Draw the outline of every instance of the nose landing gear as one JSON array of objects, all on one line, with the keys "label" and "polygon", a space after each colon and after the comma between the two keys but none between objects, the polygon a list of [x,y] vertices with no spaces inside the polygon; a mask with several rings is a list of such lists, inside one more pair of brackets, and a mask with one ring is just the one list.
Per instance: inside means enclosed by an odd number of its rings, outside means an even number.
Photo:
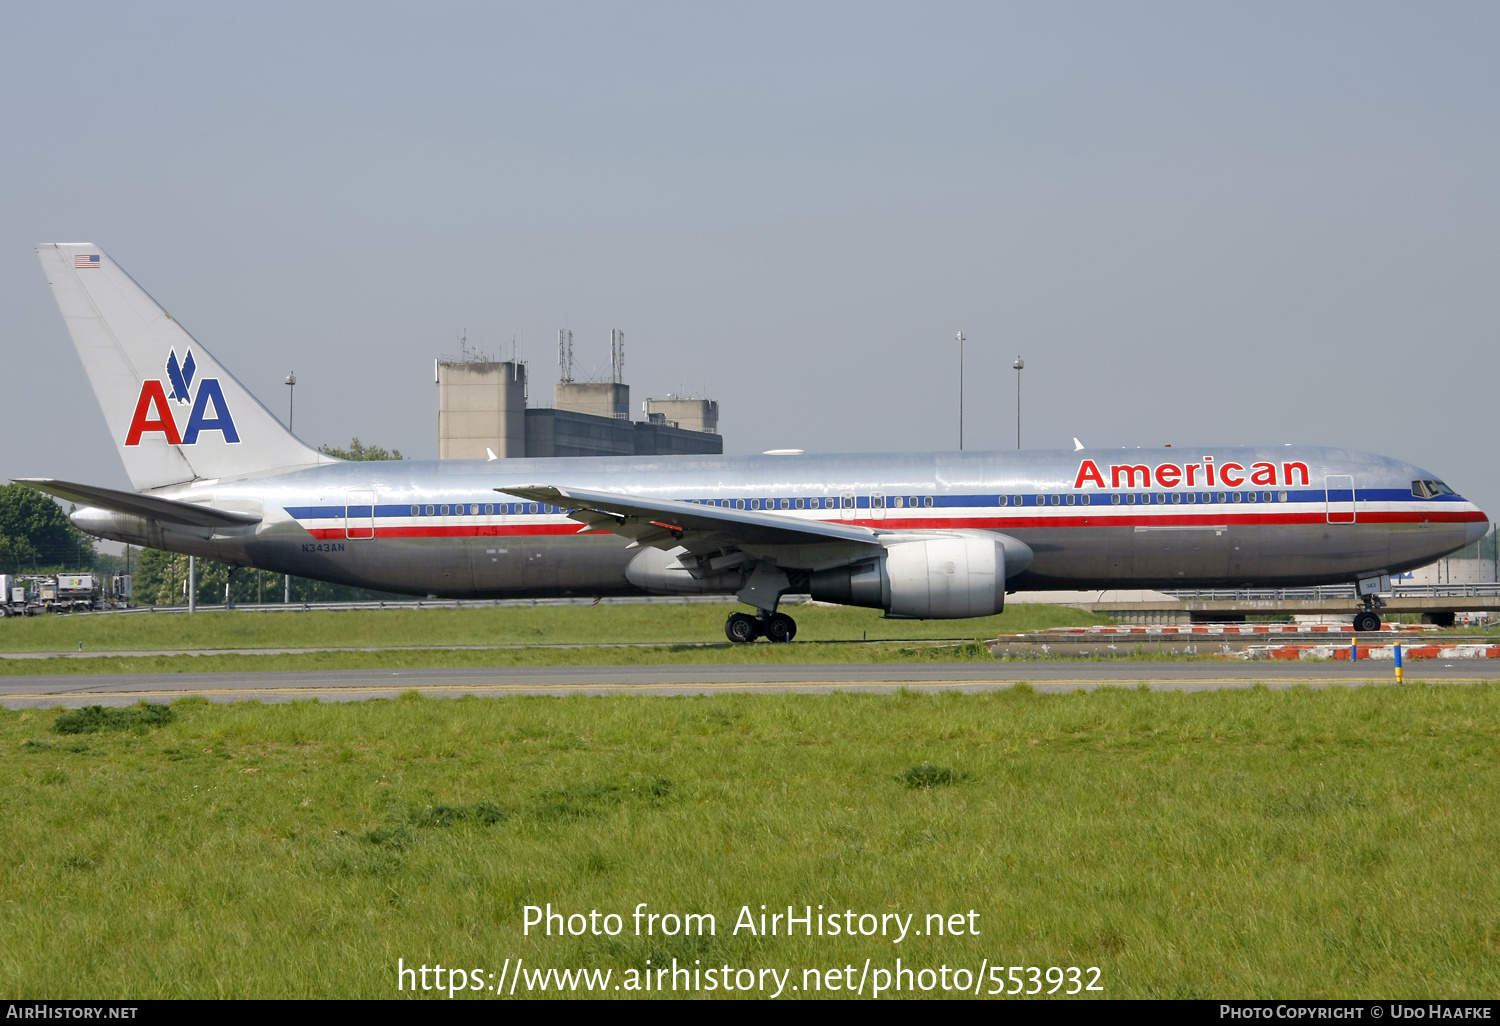
[{"label": "nose landing gear", "polygon": [[797,627],[793,618],[782,613],[771,613],[758,618],[742,612],[737,612],[730,615],[725,625],[725,632],[728,639],[735,643],[750,643],[763,636],[773,643],[789,643],[796,635]]},{"label": "nose landing gear", "polygon": [[1381,628],[1381,620],[1378,614],[1372,609],[1367,609],[1355,615],[1352,626],[1355,632],[1378,632]]}]

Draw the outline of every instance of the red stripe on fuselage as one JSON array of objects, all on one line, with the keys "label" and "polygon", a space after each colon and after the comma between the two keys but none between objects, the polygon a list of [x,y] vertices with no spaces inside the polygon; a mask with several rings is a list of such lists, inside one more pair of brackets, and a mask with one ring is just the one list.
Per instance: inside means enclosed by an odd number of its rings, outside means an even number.
[{"label": "red stripe on fuselage", "polygon": [[[999,515],[982,517],[900,518],[818,521],[849,524],[882,530],[947,530],[974,529],[989,530],[1100,527],[1196,527],[1290,525],[1315,525],[1328,523],[1325,511],[1290,513],[1233,512],[1215,509],[1212,513],[1113,514],[1102,515],[1078,513],[1048,516]],[[599,529],[589,530],[572,520],[562,523],[537,523],[521,525],[460,524],[444,525],[379,526],[375,530],[376,538],[530,537],[609,533]],[[1441,512],[1429,511],[1359,511],[1358,524],[1437,523],[1466,523],[1486,520],[1480,511]],[[345,527],[309,529],[309,534],[320,540],[346,538]],[[802,518],[788,518],[789,526],[795,526]]]}]

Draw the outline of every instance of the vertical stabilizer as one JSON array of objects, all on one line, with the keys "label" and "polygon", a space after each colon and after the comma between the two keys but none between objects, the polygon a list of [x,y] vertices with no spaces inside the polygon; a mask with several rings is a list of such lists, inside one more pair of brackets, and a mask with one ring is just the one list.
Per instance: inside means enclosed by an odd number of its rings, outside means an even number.
[{"label": "vertical stabilizer", "polygon": [[231,478],[265,471],[334,461],[298,440],[159,305],[96,245],[79,243],[39,244],[41,262],[133,485],[140,491],[196,479]]}]

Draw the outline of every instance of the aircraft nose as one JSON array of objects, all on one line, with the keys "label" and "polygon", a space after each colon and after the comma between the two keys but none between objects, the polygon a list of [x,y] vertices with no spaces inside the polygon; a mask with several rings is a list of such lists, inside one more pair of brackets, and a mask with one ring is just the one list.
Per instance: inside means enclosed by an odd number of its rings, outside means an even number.
[{"label": "aircraft nose", "polygon": [[1467,525],[1466,532],[1466,544],[1471,545],[1477,542],[1488,534],[1491,525],[1487,520],[1483,522],[1472,522]]}]

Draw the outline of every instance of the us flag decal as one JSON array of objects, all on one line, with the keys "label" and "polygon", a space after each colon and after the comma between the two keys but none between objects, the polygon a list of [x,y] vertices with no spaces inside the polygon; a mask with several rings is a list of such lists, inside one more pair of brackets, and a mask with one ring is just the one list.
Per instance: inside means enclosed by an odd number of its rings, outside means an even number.
[{"label": "us flag decal", "polygon": [[75,258],[75,269],[96,268],[100,267],[100,257],[97,255],[77,255]]}]

